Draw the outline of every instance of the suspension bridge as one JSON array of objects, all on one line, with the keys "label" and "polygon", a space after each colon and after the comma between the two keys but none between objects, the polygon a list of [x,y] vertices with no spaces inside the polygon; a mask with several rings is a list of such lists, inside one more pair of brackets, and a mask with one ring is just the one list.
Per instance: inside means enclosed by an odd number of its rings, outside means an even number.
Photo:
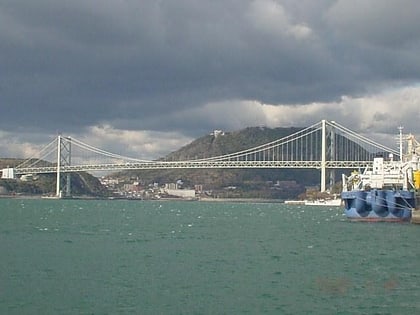
[{"label": "suspension bridge", "polygon": [[124,170],[177,169],[185,168],[194,169],[217,168],[231,169],[244,168],[260,168],[319,169],[321,174],[320,186],[322,191],[326,190],[327,175],[329,175],[331,184],[335,178],[334,169],[357,169],[364,168],[372,163],[373,157],[378,155],[387,156],[391,154],[396,158],[402,156],[401,152],[375,142],[333,121],[323,120],[319,122],[280,139],[241,151],[218,156],[212,156],[195,159],[178,161],[158,160],[145,160],[124,156],[106,151],[87,144],[74,138],[59,136],[41,150],[37,157],[30,158],[14,168],[3,169],[2,178],[11,178],[27,174],[35,174],[56,173],[57,179],[56,195],[60,197],[62,184],[67,177],[66,194],[70,195],[70,174],[76,172],[113,171]]}]

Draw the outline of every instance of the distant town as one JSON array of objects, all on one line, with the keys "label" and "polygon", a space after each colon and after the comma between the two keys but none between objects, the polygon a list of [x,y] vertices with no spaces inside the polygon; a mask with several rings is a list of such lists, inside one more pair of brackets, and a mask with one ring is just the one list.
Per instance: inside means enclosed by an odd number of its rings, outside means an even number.
[{"label": "distant town", "polygon": [[[207,190],[200,184],[196,184],[192,187],[186,186],[182,180],[178,180],[172,183],[156,183],[148,184],[137,178],[130,180],[123,180],[115,178],[101,177],[100,181],[103,186],[107,188],[110,193],[111,198],[126,199],[141,199],[148,200],[171,199],[194,200],[228,198],[249,198],[250,196],[242,192],[241,188],[236,186],[228,186],[218,189]],[[267,189],[281,191],[283,192],[301,190],[301,186],[295,180],[287,180],[281,181],[279,180],[275,182],[269,181],[263,183],[261,189]],[[306,187],[306,191],[318,191],[320,187],[314,187]]]}]

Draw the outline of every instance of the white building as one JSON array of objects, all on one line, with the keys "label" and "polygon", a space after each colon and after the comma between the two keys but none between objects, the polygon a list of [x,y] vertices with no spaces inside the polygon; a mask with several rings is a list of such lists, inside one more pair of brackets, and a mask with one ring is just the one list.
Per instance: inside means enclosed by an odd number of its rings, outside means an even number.
[{"label": "white building", "polygon": [[2,169],[2,177],[0,178],[5,179],[14,179],[15,177],[14,168],[6,168]]}]

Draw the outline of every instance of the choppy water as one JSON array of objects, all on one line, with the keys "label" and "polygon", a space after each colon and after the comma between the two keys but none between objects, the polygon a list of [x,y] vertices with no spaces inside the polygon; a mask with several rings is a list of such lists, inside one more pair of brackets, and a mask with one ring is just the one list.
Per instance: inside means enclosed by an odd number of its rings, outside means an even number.
[{"label": "choppy water", "polygon": [[339,208],[307,207],[277,204],[177,202],[110,201],[0,199],[0,314],[420,314],[420,251],[418,245],[420,226],[390,223],[351,223],[345,220]]}]

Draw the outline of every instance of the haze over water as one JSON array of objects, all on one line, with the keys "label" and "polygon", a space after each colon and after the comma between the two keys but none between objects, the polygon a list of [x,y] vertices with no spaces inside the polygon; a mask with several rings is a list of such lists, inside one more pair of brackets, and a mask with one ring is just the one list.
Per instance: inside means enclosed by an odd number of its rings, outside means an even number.
[{"label": "haze over water", "polygon": [[0,199],[0,314],[416,314],[420,313],[420,276],[419,272],[420,252],[417,244],[420,234],[420,226],[408,224],[382,223],[350,223],[343,217],[341,208],[309,207],[269,203],[168,202],[75,200]]}]

